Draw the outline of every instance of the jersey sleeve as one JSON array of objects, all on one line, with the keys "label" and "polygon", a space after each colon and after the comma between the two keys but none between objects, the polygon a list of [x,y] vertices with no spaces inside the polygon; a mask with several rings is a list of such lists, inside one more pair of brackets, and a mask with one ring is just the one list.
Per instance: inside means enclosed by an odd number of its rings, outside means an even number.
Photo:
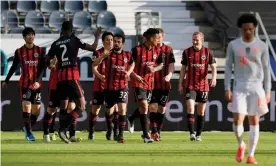
[{"label": "jersey sleeve", "polygon": [[182,54],[182,57],[181,64],[187,66],[188,65],[188,61],[187,56],[185,52],[185,49]]},{"label": "jersey sleeve", "polygon": [[86,43],[82,41],[82,40],[77,37],[76,36],[76,40],[78,48],[85,49],[86,45]]},{"label": "jersey sleeve", "polygon": [[264,45],[264,49],[261,56],[261,62],[263,67],[264,77],[264,82],[263,80],[264,88],[265,92],[270,92],[271,90],[271,76],[270,69],[269,65],[270,67],[270,62],[269,55],[268,46]]},{"label": "jersey sleeve", "polygon": [[20,60],[18,54],[18,49],[17,49],[14,54],[14,57],[12,65],[9,71],[5,80],[5,82],[8,82],[13,74],[16,70],[20,62]]},{"label": "jersey sleeve", "polygon": [[99,57],[98,52],[99,51],[94,51],[92,54],[92,61],[93,63],[95,59]]},{"label": "jersey sleeve", "polygon": [[209,63],[210,65],[216,63],[215,56],[214,58],[213,53],[210,49],[209,51]]},{"label": "jersey sleeve", "polygon": [[129,59],[128,63],[129,65],[133,64],[134,61],[131,53],[129,53]]},{"label": "jersey sleeve", "polygon": [[172,47],[170,50],[169,57],[169,65],[171,63],[175,63],[175,59]]},{"label": "jersey sleeve", "polygon": [[131,49],[131,52],[132,58],[135,62],[136,61],[137,55],[137,51],[136,47],[135,47]]},{"label": "jersey sleeve", "polygon": [[234,55],[233,48],[231,43],[230,42],[227,48],[226,57],[225,72],[224,70],[225,76],[224,82],[225,90],[231,90],[231,86],[232,70],[232,66],[234,62]]}]

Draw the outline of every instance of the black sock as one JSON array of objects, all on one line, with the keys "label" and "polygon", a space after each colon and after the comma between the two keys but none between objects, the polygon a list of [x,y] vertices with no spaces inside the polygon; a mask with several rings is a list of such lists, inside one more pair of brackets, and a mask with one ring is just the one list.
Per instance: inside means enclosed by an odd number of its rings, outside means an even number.
[{"label": "black sock", "polygon": [[156,133],[157,131],[157,122],[156,124],[157,113],[155,112],[150,112],[149,119],[150,119],[150,123],[151,131],[152,133]]},{"label": "black sock", "polygon": [[76,118],[75,121],[70,125],[69,130],[69,134],[70,138],[74,136],[75,136],[76,128],[77,122]]},{"label": "black sock", "polygon": [[119,127],[119,113],[118,112],[114,112],[113,115],[114,116],[112,122],[114,127],[113,128],[113,132],[117,134],[117,131]]},{"label": "black sock", "polygon": [[31,120],[31,125],[32,127],[36,124],[38,116],[36,115],[31,114],[30,118]]},{"label": "black sock", "polygon": [[52,121],[50,125],[49,130],[50,133],[54,133],[55,132],[54,125],[55,127],[55,122],[56,114],[58,113],[55,112],[52,116]]},{"label": "black sock", "polygon": [[59,116],[60,130],[64,131],[67,127],[66,124],[67,126],[66,122],[67,114],[67,110],[65,109],[60,109]]},{"label": "black sock", "polygon": [[194,114],[187,114],[187,119],[188,129],[190,133],[190,134],[194,134],[194,123],[195,119],[194,118]]},{"label": "black sock", "polygon": [[119,115],[119,135],[122,136],[123,136],[123,134],[126,124],[126,115]]},{"label": "black sock", "polygon": [[46,111],[43,119],[43,123],[44,135],[48,135],[49,133],[49,128],[51,124],[53,119],[53,115],[52,115],[47,112]]},{"label": "black sock", "polygon": [[31,132],[31,127],[30,118],[31,114],[26,112],[23,112],[23,119],[24,125],[28,136]]},{"label": "black sock", "polygon": [[95,130],[94,127],[97,120],[97,117],[99,116],[92,114],[94,113],[90,112],[89,123],[89,135],[92,135],[93,134]]},{"label": "black sock", "polygon": [[143,133],[144,137],[149,139],[148,130],[148,122],[147,121],[148,119],[146,114],[140,114],[140,121]]},{"label": "black sock", "polygon": [[76,123],[76,119],[82,114],[82,110],[78,107],[74,107],[76,108],[68,114],[67,113],[66,124],[66,128],[67,128],[71,125],[75,123]]},{"label": "black sock", "polygon": [[200,136],[204,126],[204,116],[198,115],[197,116],[197,131],[196,136]]},{"label": "black sock", "polygon": [[133,121],[140,116],[140,112],[138,107],[136,110],[135,108],[135,110],[131,115],[130,117],[129,115],[129,120],[132,121]]},{"label": "black sock", "polygon": [[159,132],[163,129],[164,117],[165,119],[165,114],[159,113],[158,111],[157,115],[157,119],[156,117],[157,121],[156,119],[157,125],[157,129],[159,134],[161,133]]},{"label": "black sock", "polygon": [[109,115],[106,111],[105,115],[107,127],[108,130],[111,130],[112,128],[112,124],[113,114]]}]

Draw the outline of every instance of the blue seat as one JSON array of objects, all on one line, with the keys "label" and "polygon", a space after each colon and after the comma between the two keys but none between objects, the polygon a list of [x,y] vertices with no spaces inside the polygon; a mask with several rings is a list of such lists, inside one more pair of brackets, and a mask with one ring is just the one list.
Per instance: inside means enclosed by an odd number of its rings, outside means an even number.
[{"label": "blue seat", "polygon": [[85,12],[82,11],[75,13],[73,17],[73,27],[75,28],[79,28],[84,29],[88,28],[92,26],[92,18],[89,12]]},{"label": "blue seat", "polygon": [[18,16],[16,12],[12,11],[5,11],[1,13],[1,27],[18,27]]},{"label": "blue seat", "polygon": [[41,1],[41,5],[40,8],[41,12],[48,12],[59,11],[60,9],[60,2],[58,1]]},{"label": "blue seat", "polygon": [[82,33],[85,34],[89,34],[94,35],[94,33],[95,33],[97,29],[93,28],[89,27],[91,28],[88,28],[84,29]]},{"label": "blue seat", "polygon": [[9,32],[11,34],[21,34],[24,28],[20,27],[13,27],[15,28],[11,28]]},{"label": "blue seat", "polygon": [[40,28],[36,28],[35,31],[37,34],[51,34],[52,32],[49,28],[45,27],[38,27]]},{"label": "blue seat", "polygon": [[7,1],[1,1],[1,12],[9,10],[9,2]]},{"label": "blue seat", "polygon": [[45,22],[44,16],[41,12],[33,11],[29,11],[25,17],[25,26],[27,27],[31,27],[35,29],[36,28],[40,27],[44,27],[44,20]]},{"label": "blue seat", "polygon": [[100,13],[98,12],[106,11],[107,9],[107,4],[105,0],[90,0],[88,4],[88,11],[91,12]]},{"label": "blue seat", "polygon": [[62,25],[63,22],[67,20],[69,20],[68,15],[64,12],[55,11],[51,13],[49,17],[49,27],[58,29],[59,30],[61,29]]},{"label": "blue seat", "polygon": [[84,5],[83,1],[73,1],[67,0],[66,2],[65,0],[64,8],[65,12],[69,12],[74,13],[79,11],[83,11]]},{"label": "blue seat", "polygon": [[36,2],[34,1],[17,1],[17,9],[16,7],[17,12],[27,12],[32,10],[36,10]]},{"label": "blue seat", "polygon": [[107,29],[111,27],[115,27],[116,25],[116,19],[113,13],[109,11],[103,11],[105,12],[101,12],[98,14],[96,22],[97,22],[97,27],[101,27],[105,29]]},{"label": "blue seat", "polygon": [[106,31],[111,32],[115,35],[115,34],[119,34],[124,36],[124,33],[122,29],[118,27],[112,27],[110,28]]}]

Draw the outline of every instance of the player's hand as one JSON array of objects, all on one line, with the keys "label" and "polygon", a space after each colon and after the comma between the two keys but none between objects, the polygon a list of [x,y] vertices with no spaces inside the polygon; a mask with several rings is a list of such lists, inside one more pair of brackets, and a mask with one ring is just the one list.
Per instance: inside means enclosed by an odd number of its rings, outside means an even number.
[{"label": "player's hand", "polygon": [[155,67],[151,66],[148,66],[148,70],[152,73],[156,72],[155,71]]},{"label": "player's hand", "polygon": [[172,75],[166,75],[164,78],[164,79],[166,82],[170,82],[171,76]]},{"label": "player's hand", "polygon": [[141,83],[144,83],[144,78],[138,75],[137,74],[136,80]]},{"label": "player's hand", "polygon": [[35,82],[33,85],[33,89],[38,89],[40,86],[39,82]]},{"label": "player's hand", "polygon": [[3,87],[1,88],[7,88],[7,83],[5,82],[3,82],[1,86]]},{"label": "player's hand", "polygon": [[94,32],[94,37],[98,39],[99,39],[102,32],[102,27],[98,27],[95,33]]},{"label": "player's hand", "polygon": [[216,85],[216,79],[212,79],[210,83],[210,85],[211,87],[215,87]]},{"label": "player's hand", "polygon": [[105,76],[104,75],[100,75],[99,79],[103,82],[105,82]]},{"label": "player's hand", "polygon": [[104,49],[104,56],[103,54],[104,58],[105,58],[109,56],[111,52],[110,49]]},{"label": "player's hand", "polygon": [[232,92],[230,90],[226,90],[225,93],[225,100],[229,102],[233,101],[232,100]]},{"label": "player's hand", "polygon": [[128,78],[129,78],[130,74],[128,71],[125,71],[125,77]]},{"label": "player's hand", "polygon": [[271,99],[271,95],[270,92],[266,92],[266,98],[267,104],[270,103]]},{"label": "player's hand", "polygon": [[56,56],[54,56],[54,58],[50,60],[50,66],[49,64],[50,69],[55,69],[56,67],[57,62],[58,60]]},{"label": "player's hand", "polygon": [[182,85],[178,85],[178,91],[180,95],[183,95],[183,86]]}]

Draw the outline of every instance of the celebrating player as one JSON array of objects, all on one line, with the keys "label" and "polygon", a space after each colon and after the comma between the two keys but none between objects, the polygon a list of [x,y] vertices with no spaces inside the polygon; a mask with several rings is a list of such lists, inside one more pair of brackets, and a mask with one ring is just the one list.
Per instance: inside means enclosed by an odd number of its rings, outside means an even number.
[{"label": "celebrating player", "polygon": [[[225,68],[225,97],[227,101],[232,102],[232,110],[234,122],[233,125],[233,130],[237,138],[239,147],[236,156],[237,163],[243,160],[246,147],[242,137],[244,131],[243,122],[246,116],[248,117],[249,127],[249,146],[247,162],[249,164],[258,164],[254,156],[259,137],[259,121],[260,117],[268,112],[268,108],[267,103],[270,103],[271,80],[269,65],[269,59],[268,46],[262,41],[253,36],[258,23],[254,15],[250,14],[243,14],[238,18],[237,25],[242,31],[242,37],[236,39],[229,43],[227,50],[227,56]],[[231,86],[232,66],[234,63],[234,78],[233,95],[231,91]]]},{"label": "celebrating player", "polygon": [[115,34],[114,37],[114,46],[113,50],[108,51],[97,59],[92,65],[98,66],[100,63],[104,63],[105,69],[105,74],[104,78],[106,94],[105,96],[106,106],[108,108],[108,112],[111,114],[113,113],[115,104],[119,105],[118,106],[119,116],[119,134],[117,139],[119,143],[124,143],[124,139],[123,134],[126,123],[126,103],[128,99],[128,78],[130,74],[134,70],[134,65],[132,57],[130,53],[123,50],[123,46],[125,41],[125,37],[121,35]]},{"label": "celebrating player", "polygon": [[[163,66],[162,59],[160,53],[160,49],[161,48],[157,47],[159,36],[159,31],[154,28],[149,28],[146,32],[145,36],[147,40],[146,42],[133,48],[132,51],[132,55],[135,62],[135,66],[134,70],[131,75],[132,87],[134,87],[134,92],[136,100],[139,104],[140,118],[140,122],[142,127],[143,133],[143,138],[145,143],[152,143],[153,141],[148,133],[148,126],[147,122],[148,120],[147,116],[148,110],[148,104],[151,100],[152,90],[154,86],[154,72],[161,70]],[[153,137],[159,137],[156,133]]]},{"label": "celebrating player", "polygon": [[32,126],[35,124],[40,113],[41,94],[40,90],[41,86],[41,77],[42,79],[45,63],[45,54],[43,48],[35,45],[34,44],[35,31],[31,28],[27,27],[21,32],[26,43],[20,48],[16,49],[12,65],[5,80],[2,84],[2,88],[6,88],[9,80],[13,74],[16,70],[20,63],[21,73],[19,82],[20,94],[22,104],[24,127],[23,129],[25,133],[26,139],[30,141],[35,141],[35,137],[32,133]]},{"label": "celebrating player", "polygon": [[[62,36],[52,44],[48,54],[50,61],[50,65],[58,64],[58,77],[57,90],[61,101],[60,104],[60,124],[59,135],[62,140],[66,143],[70,143],[66,135],[66,131],[69,126],[74,123],[79,116],[85,109],[85,100],[81,86],[79,82],[79,72],[77,64],[77,60],[78,52],[79,48],[91,51],[94,51],[97,47],[99,37],[101,33],[101,28],[98,28],[95,34],[95,40],[92,46],[83,42],[72,33],[73,26],[70,21],[65,21],[62,25]],[[68,100],[69,98],[73,99],[76,105],[75,109],[71,113],[67,115]]]},{"label": "celebrating player", "polygon": [[[211,65],[212,75],[212,79],[210,84],[211,88],[216,86],[216,64],[215,59],[211,53],[210,49],[207,48],[202,45],[204,40],[204,34],[201,32],[195,32],[193,35],[193,46],[188,48],[183,51],[182,62],[181,60],[182,67],[180,73],[178,89],[180,94],[183,94],[183,81],[186,73],[185,86],[185,97],[187,108],[187,119],[188,127],[190,134],[190,141],[201,141],[201,133],[203,128],[204,122],[204,116],[206,105],[208,98],[209,87],[208,78],[208,66]],[[195,120],[194,115],[194,110],[195,102],[198,102],[197,109],[197,131],[195,135],[194,131],[194,124]],[[186,72],[186,67],[187,69],[187,75]]]},{"label": "celebrating player", "polygon": [[152,94],[152,98],[150,102],[149,108],[150,116],[149,115],[151,129],[151,133],[152,135],[156,134],[157,131],[159,136],[159,137],[152,137],[157,139],[154,140],[156,141],[160,140],[160,133],[160,132],[163,126],[164,117],[167,101],[168,103],[169,94],[171,87],[170,80],[173,74],[174,70],[174,66],[175,60],[173,52],[173,49],[169,46],[164,44],[163,41],[164,33],[163,29],[159,28],[157,28],[159,31],[159,35],[160,37],[158,41],[158,45],[161,49],[162,61],[164,65],[163,69],[154,73],[154,88]]}]

